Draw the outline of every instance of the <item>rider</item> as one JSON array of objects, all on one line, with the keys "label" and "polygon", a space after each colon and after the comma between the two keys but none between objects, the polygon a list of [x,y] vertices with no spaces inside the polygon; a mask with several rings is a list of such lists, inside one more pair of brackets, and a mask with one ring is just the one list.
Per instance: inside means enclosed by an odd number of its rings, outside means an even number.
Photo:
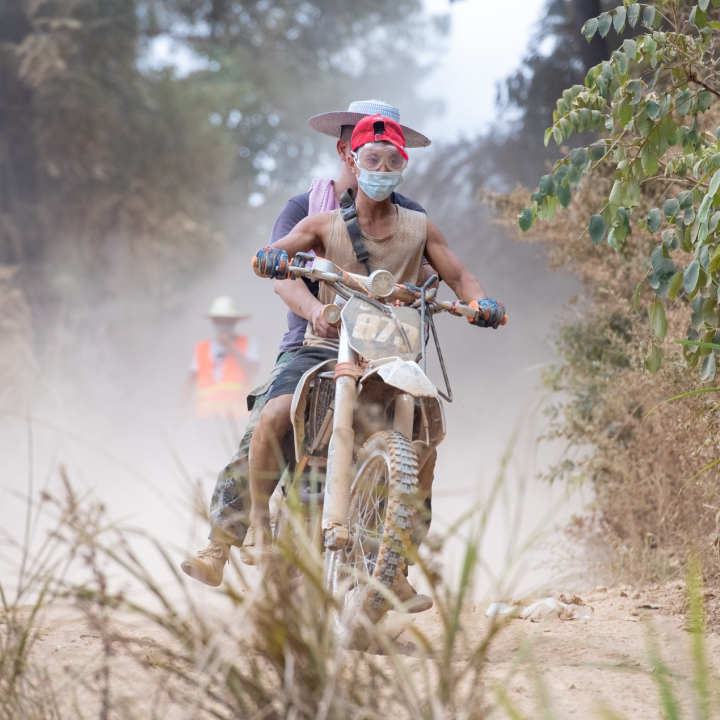
[{"label": "rider", "polygon": [[[311,323],[319,336],[338,337],[337,328],[325,322],[321,313],[323,305],[317,298],[319,283],[301,282],[275,280],[274,288],[288,306],[288,329],[281,343],[276,364],[267,381],[248,396],[248,405],[251,412],[238,452],[218,476],[210,506],[211,529],[209,546],[181,563],[182,570],[195,579],[213,586],[220,585],[231,545],[242,545],[247,530],[250,501],[247,472],[248,453],[253,432],[274,382],[285,364],[291,360],[303,344],[307,324]],[[351,154],[350,139],[356,123],[366,116],[379,114],[399,122],[400,114],[397,108],[378,100],[352,102],[347,111],[334,111],[315,116],[309,120],[309,125],[319,132],[337,138],[336,147],[342,165],[337,180],[314,179],[310,190],[289,200],[278,216],[271,234],[271,244],[284,237],[302,220],[310,215],[339,208],[341,195],[348,189],[357,190],[357,176],[350,170]],[[406,139],[406,148],[430,146],[430,139],[413,129],[402,126]],[[408,209],[425,212],[419,204],[394,191],[390,196],[392,202]],[[422,473],[432,475],[436,454],[434,450],[426,462]],[[434,273],[428,264],[423,267],[428,278]],[[429,526],[429,514],[425,521],[424,532]],[[289,448],[287,458],[294,454]]]},{"label": "rider", "polygon": [[[352,133],[350,170],[358,177],[357,217],[372,268],[390,270],[398,283],[408,282],[417,285],[424,283],[423,258],[427,259],[460,300],[481,311],[472,323],[481,327],[497,327],[505,322],[505,311],[500,303],[489,299],[477,279],[465,269],[438,229],[424,214],[394,205],[389,196],[402,180],[402,173],[408,162],[403,131],[399,124],[380,114],[362,119]],[[273,385],[251,442],[249,461],[251,504],[251,527],[243,544],[241,557],[247,564],[254,564],[269,539],[269,499],[280,471],[275,452],[290,428],[290,412],[293,393],[303,374],[320,362],[337,356],[338,340],[320,335],[312,325],[308,325],[303,346],[281,372]],[[308,217],[297,225],[286,237],[259,252],[254,260],[256,273],[278,279],[287,279],[288,257],[300,252],[313,252],[350,272],[366,275],[366,266],[357,259],[341,210],[335,210]],[[417,594],[402,577],[399,596],[403,601]],[[332,291],[323,285],[319,298],[324,305],[333,301]]]}]

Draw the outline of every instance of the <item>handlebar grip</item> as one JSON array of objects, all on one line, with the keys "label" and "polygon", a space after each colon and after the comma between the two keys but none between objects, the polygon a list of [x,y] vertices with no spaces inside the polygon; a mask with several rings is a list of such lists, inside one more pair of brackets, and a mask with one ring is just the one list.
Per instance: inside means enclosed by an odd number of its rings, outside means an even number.
[{"label": "handlebar grip", "polygon": [[341,319],[341,308],[334,304],[328,304],[323,307],[322,314],[324,320],[329,324],[335,325],[339,323]]}]

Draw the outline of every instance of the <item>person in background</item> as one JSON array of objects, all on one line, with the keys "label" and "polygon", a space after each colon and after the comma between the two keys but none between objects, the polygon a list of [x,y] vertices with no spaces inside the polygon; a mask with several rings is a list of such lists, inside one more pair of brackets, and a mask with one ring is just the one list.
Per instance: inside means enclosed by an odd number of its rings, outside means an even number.
[{"label": "person in background", "polygon": [[259,363],[259,353],[254,338],[236,334],[235,329],[238,322],[248,319],[249,315],[239,314],[231,297],[221,296],[214,300],[208,313],[214,329],[213,337],[197,343],[190,370],[192,383],[196,390],[196,414],[198,419],[217,417],[235,419],[247,417],[247,396],[252,387]]},{"label": "person in background", "polygon": [[[231,545],[242,546],[249,526],[250,501],[248,471],[248,453],[254,430],[275,381],[282,370],[303,345],[307,326],[309,322],[319,337],[338,338],[338,328],[323,321],[322,312],[323,304],[318,300],[319,284],[304,279],[300,281],[274,281],[274,287],[289,309],[287,314],[288,328],[280,344],[275,366],[266,382],[248,395],[248,408],[251,412],[238,452],[219,474],[213,493],[210,507],[211,529],[208,547],[198,552],[196,557],[187,558],[181,565],[182,570],[191,577],[210,586],[220,586]],[[334,111],[311,117],[308,124],[315,130],[336,139],[336,151],[340,161],[339,173],[336,179],[313,179],[309,191],[291,198],[282,209],[271,232],[270,244],[288,235],[299,222],[309,216],[339,208],[341,195],[348,189],[358,191],[357,177],[349,167],[352,160],[351,137],[357,123],[365,117],[379,114],[400,123],[400,112],[393,106],[378,99],[352,102],[347,111]],[[432,142],[426,136],[406,126],[402,126],[408,148],[428,147]],[[391,202],[406,209],[425,213],[422,206],[397,192],[392,192]],[[292,440],[290,436],[280,445],[286,459],[293,457]],[[434,471],[436,454],[434,452],[423,470],[430,474]],[[423,538],[429,527],[429,512],[422,531]],[[428,264],[425,268],[426,277],[431,277],[433,271]]]}]

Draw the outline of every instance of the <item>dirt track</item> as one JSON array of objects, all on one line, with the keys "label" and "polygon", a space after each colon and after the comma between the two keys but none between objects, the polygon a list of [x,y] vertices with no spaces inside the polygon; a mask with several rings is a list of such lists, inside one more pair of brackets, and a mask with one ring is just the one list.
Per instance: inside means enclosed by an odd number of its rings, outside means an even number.
[{"label": "dirt track", "polygon": [[[663,659],[669,663],[675,673],[674,688],[688,717],[692,714],[691,692],[692,672],[689,652],[692,635],[684,629],[684,588],[679,584],[638,592],[623,590],[598,591],[580,596],[595,609],[592,619],[585,621],[550,620],[537,623],[518,619],[509,621],[492,643],[485,683],[492,698],[496,685],[508,682],[510,700],[529,717],[539,717],[536,677],[548,688],[553,708],[553,717],[601,717],[601,707],[607,707],[632,720],[659,718],[658,694],[647,657],[649,633],[656,635]],[[99,637],[74,613],[51,615],[34,650],[36,659],[48,663],[56,680],[68,680],[99,664],[105,652]],[[158,691],[158,670],[143,669],[119,649],[112,697],[140,696],[141,717],[150,717],[150,706],[161,710],[172,693],[172,681]],[[420,665],[413,657],[412,635],[396,615],[387,620],[398,651],[405,655],[410,670]],[[485,605],[477,604],[463,618],[464,640],[478,640],[487,630],[491,621],[484,616]],[[442,628],[436,609],[411,619],[434,642],[440,643]],[[133,633],[138,641],[136,648],[147,658],[152,657],[156,628],[139,625]],[[91,690],[79,687],[72,693],[77,703],[92,716],[96,703]],[[720,636],[711,631],[707,639],[709,656],[720,670]],[[518,663],[520,647],[531,648],[524,661]],[[708,614],[720,600],[708,595]],[[180,710],[158,717],[185,717]],[[496,710],[492,716],[507,717],[502,711]],[[138,709],[137,700],[128,703]],[[464,660],[460,650],[456,660]]]}]

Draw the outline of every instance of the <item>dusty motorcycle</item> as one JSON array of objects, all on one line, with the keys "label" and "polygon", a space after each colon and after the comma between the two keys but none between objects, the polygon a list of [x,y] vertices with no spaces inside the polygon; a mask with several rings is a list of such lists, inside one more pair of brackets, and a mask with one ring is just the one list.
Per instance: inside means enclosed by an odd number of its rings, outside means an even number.
[{"label": "dusty motorcycle", "polygon": [[[296,463],[294,495],[306,510],[309,530],[324,553],[324,577],[328,591],[335,596],[338,608],[335,627],[340,631],[351,627],[361,611],[375,623],[390,609],[389,593],[413,556],[412,537],[417,501],[418,474],[433,449],[441,443],[446,433],[441,399],[453,400],[432,316],[442,311],[475,319],[477,310],[459,303],[438,301],[434,287],[437,276],[430,278],[424,286],[398,285],[389,271],[377,270],[368,277],[349,273],[324,259],[298,252],[289,268],[290,278],[324,282],[336,293],[335,303],[324,307],[323,315],[329,323],[341,323],[338,358],[321,363],[304,374],[295,391],[291,408]],[[426,346],[431,331],[445,382],[445,392],[439,390],[426,374]],[[275,528],[276,540],[289,532],[288,511],[281,503]]]}]

